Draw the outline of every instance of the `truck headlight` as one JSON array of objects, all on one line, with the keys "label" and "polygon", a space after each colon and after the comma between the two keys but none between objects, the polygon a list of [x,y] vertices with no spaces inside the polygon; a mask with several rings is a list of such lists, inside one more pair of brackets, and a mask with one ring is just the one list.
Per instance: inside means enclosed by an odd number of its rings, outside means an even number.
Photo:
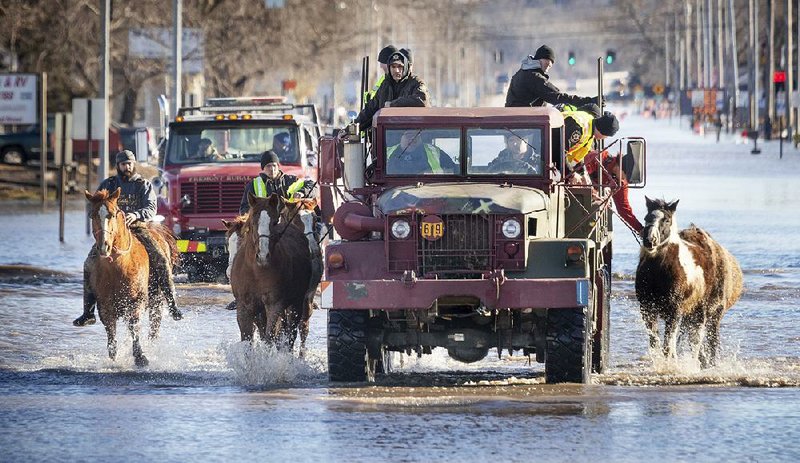
[{"label": "truck headlight", "polygon": [[517,238],[520,234],[522,229],[520,222],[516,219],[511,218],[504,221],[502,225],[502,232],[505,237],[510,239]]},{"label": "truck headlight", "polygon": [[395,239],[406,239],[410,234],[411,229],[410,225],[408,221],[403,219],[399,219],[394,222],[391,227],[391,231],[392,235]]}]

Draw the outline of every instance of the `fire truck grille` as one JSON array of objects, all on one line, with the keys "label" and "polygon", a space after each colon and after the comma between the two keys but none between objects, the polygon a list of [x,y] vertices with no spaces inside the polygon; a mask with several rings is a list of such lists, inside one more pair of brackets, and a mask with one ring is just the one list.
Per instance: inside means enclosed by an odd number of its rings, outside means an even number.
[{"label": "fire truck grille", "polygon": [[180,196],[188,195],[189,199],[191,203],[182,209],[183,214],[226,214],[237,215],[244,189],[244,182],[230,182],[218,181],[216,182],[182,182],[180,186]]},{"label": "fire truck grille", "polygon": [[491,217],[484,215],[446,215],[442,217],[444,221],[444,236],[438,240],[430,241],[420,237],[417,246],[420,271],[422,275],[429,273],[442,273],[445,278],[448,273],[457,278],[459,274],[475,273],[491,269],[492,260]]}]

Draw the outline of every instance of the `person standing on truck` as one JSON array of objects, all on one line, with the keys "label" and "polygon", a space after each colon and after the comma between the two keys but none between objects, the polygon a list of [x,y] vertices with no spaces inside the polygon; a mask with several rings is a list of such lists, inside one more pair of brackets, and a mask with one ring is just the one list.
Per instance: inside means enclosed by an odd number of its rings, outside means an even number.
[{"label": "person standing on truck", "polygon": [[377,61],[378,61],[379,68],[382,72],[371,89],[364,92],[363,100],[365,105],[370,99],[374,98],[378,90],[384,81],[388,72],[389,60],[392,54],[396,53],[399,50],[393,45],[388,45],[379,52]]},{"label": "person standing on truck", "polygon": [[239,213],[243,215],[249,210],[248,195],[265,198],[275,193],[287,199],[296,198],[305,198],[310,197],[316,183],[309,179],[299,179],[293,175],[283,173],[280,169],[280,159],[274,151],[269,150],[262,153],[260,165],[262,170],[259,175],[246,185],[240,206]]},{"label": "person standing on truck", "polygon": [[[604,179],[603,185],[609,185],[614,191],[612,196],[616,209],[617,215],[631,230],[640,235],[643,228],[643,226],[634,213],[629,202],[628,193],[628,180],[623,169],[621,167],[620,156],[610,156],[607,150],[603,150],[598,157],[597,151],[593,151],[588,154],[584,160],[584,164],[588,174],[593,176],[599,170],[600,164],[597,158],[602,158],[603,179]],[[610,176],[610,181],[604,180]]]},{"label": "person standing on truck", "polygon": [[552,105],[561,104],[568,104],[576,106],[580,106],[597,101],[597,97],[581,97],[561,92],[555,85],[549,82],[548,72],[555,61],[553,49],[546,45],[542,45],[533,56],[529,55],[522,61],[521,68],[513,75],[508,89],[505,106],[509,107],[544,106],[546,102]]},{"label": "person standing on truck", "polygon": [[[363,131],[371,127],[373,117],[378,110],[385,107],[426,107],[430,105],[430,100],[426,84],[418,77],[412,74],[412,62],[407,50],[401,50],[392,54],[389,59],[389,70],[387,76],[377,90],[374,97],[369,100],[363,109],[358,115],[355,121],[359,126],[359,131]],[[346,136],[346,131],[340,131],[340,138]]]},{"label": "person standing on truck", "polygon": [[[170,313],[175,320],[181,320],[182,314],[175,304],[175,292],[173,278],[167,264],[170,256],[165,256],[151,235],[147,225],[156,216],[156,195],[150,182],[136,172],[136,158],[130,150],[122,150],[115,155],[117,175],[105,179],[97,189],[112,192],[120,187],[121,193],[117,202],[120,209],[125,215],[125,223],[144,246],[148,254],[150,267],[149,280],[149,292],[154,291],[160,281],[167,281],[169,294],[164,295],[169,305]],[[83,314],[73,321],[74,326],[84,326],[96,323],[95,310],[97,298],[89,284],[94,262],[98,257],[96,245],[92,247],[84,263],[83,300]]]}]

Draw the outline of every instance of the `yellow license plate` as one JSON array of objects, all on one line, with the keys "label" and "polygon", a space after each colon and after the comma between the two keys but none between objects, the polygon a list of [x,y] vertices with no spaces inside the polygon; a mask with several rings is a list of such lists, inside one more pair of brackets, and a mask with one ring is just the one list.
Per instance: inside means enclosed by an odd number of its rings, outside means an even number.
[{"label": "yellow license plate", "polygon": [[432,239],[437,239],[441,238],[444,234],[444,222],[421,222],[421,234],[423,238],[431,240]]}]

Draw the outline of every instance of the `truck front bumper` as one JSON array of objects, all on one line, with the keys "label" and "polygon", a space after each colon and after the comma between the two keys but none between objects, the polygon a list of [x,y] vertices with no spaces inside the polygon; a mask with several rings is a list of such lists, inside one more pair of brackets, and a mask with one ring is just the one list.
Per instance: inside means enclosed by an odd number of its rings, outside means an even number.
[{"label": "truck front bumper", "polygon": [[590,294],[590,280],[583,278],[561,279],[468,279],[446,280],[419,279],[403,280],[328,281],[322,282],[321,307],[328,309],[365,309],[384,310],[429,309],[437,300],[451,296],[472,296],[480,299],[486,307],[491,309],[500,308],[520,309],[529,308],[565,308],[587,306]]}]

